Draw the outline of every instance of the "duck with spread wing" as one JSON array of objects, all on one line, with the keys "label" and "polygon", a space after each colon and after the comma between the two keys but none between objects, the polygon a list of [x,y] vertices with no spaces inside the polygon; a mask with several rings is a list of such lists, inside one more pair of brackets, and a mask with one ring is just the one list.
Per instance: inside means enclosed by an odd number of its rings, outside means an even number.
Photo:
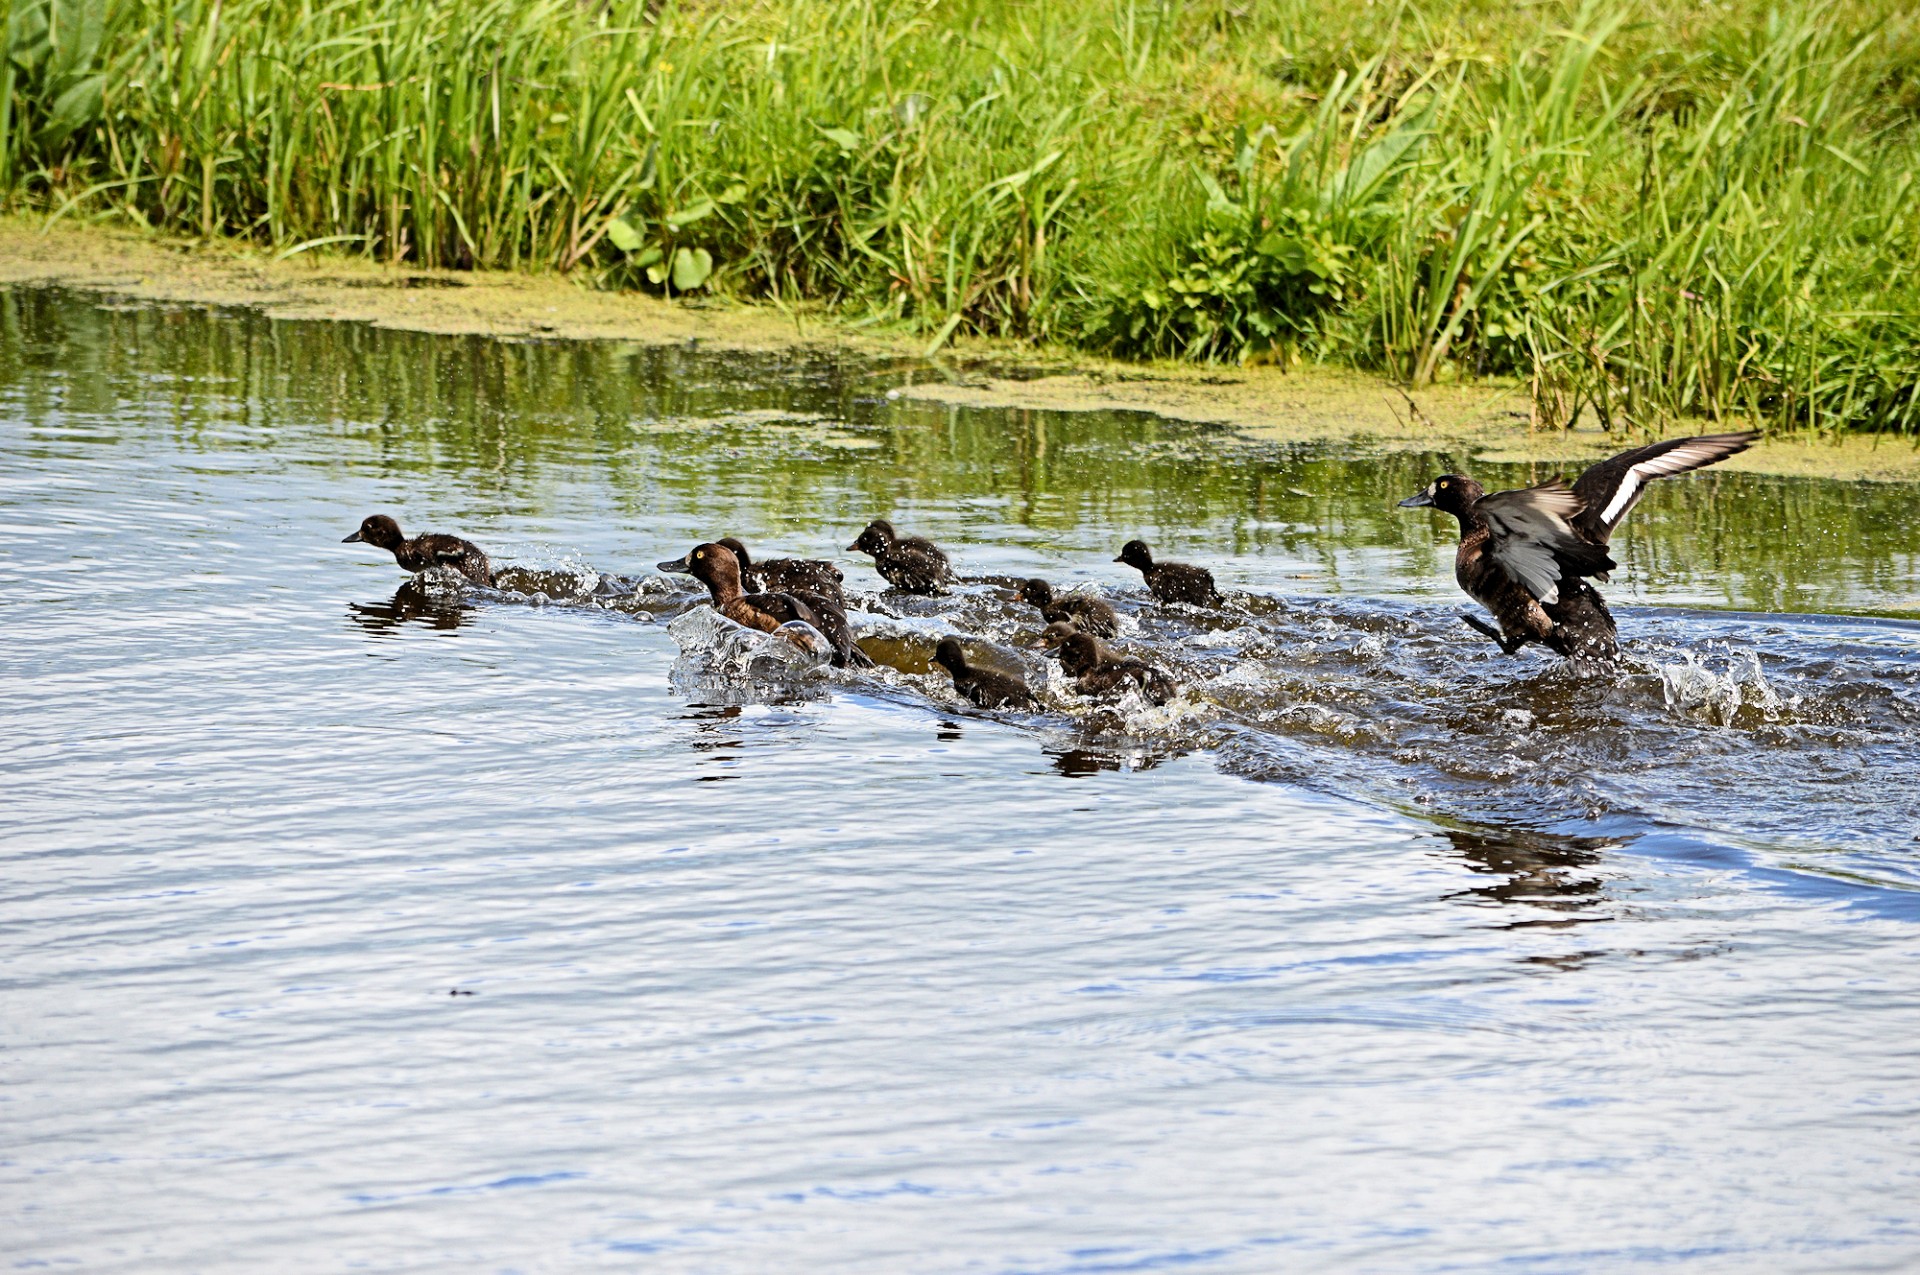
[{"label": "duck with spread wing", "polygon": [[1535,487],[1490,493],[1464,474],[1444,474],[1419,493],[1398,503],[1403,507],[1434,507],[1457,518],[1462,533],[1456,556],[1456,577],[1463,590],[1493,613],[1498,629],[1472,615],[1463,618],[1511,654],[1530,641],[1540,643],[1564,656],[1585,660],[1617,659],[1616,622],[1588,578],[1603,580],[1617,565],[1608,551],[1611,534],[1641,498],[1649,481],[1701,469],[1745,450],[1760,437],[1756,431],[1672,439],[1631,450],[1589,467],[1570,485],[1558,478]]}]

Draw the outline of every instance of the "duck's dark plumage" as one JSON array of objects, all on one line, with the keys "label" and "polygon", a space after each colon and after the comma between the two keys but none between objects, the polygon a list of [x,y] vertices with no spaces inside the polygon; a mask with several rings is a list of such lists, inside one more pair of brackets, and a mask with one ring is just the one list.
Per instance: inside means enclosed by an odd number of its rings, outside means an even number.
[{"label": "duck's dark plumage", "polygon": [[1603,599],[1585,580],[1604,579],[1616,565],[1607,550],[1612,532],[1640,499],[1649,480],[1703,468],[1747,449],[1759,436],[1756,431],[1675,439],[1634,449],[1590,467],[1570,486],[1558,478],[1534,487],[1488,494],[1473,479],[1457,474],[1442,475],[1421,492],[1400,502],[1403,507],[1433,507],[1457,517],[1462,534],[1456,556],[1456,577],[1463,590],[1494,614],[1498,632],[1472,616],[1467,621],[1493,638],[1510,654],[1531,640],[1565,656],[1592,661],[1618,658],[1616,625]]},{"label": "duck's dark plumage", "polygon": [[736,623],[765,632],[775,633],[783,623],[805,622],[824,635],[833,648],[832,663],[837,667],[867,667],[873,662],[858,646],[843,611],[829,600],[815,594],[786,592],[747,593],[742,590],[739,563],[732,551],[717,541],[698,545],[681,559],[657,564],[662,571],[691,575],[707,586],[714,608]]},{"label": "duck's dark plumage", "polygon": [[836,565],[828,561],[785,558],[754,561],[743,543],[734,537],[726,537],[715,542],[733,551],[740,565],[743,588],[748,592],[786,592],[817,595],[844,609],[843,574]]},{"label": "duck's dark plumage", "polygon": [[1048,582],[1036,578],[1023,581],[1016,590],[1015,599],[1034,605],[1049,624],[1065,621],[1073,623],[1081,629],[1102,637],[1115,637],[1118,633],[1118,618],[1112,607],[1102,599],[1086,594],[1056,594]]},{"label": "duck's dark plumage", "polygon": [[1136,539],[1126,543],[1114,561],[1134,567],[1141,572],[1152,595],[1161,603],[1216,604],[1220,599],[1211,573],[1203,568],[1181,563],[1156,563],[1146,542]]},{"label": "duck's dark plumage", "polygon": [[455,536],[443,534],[427,534],[411,538],[405,537],[396,521],[387,515],[373,515],[364,519],[359,529],[343,539],[342,543],[366,543],[392,552],[398,564],[407,571],[418,573],[437,566],[452,567],[476,585],[489,586],[492,582],[491,566],[486,554],[471,542]]},{"label": "duck's dark plumage", "polygon": [[1037,707],[1036,701],[1024,681],[1015,674],[970,665],[959,641],[950,637],[938,641],[933,660],[951,675],[955,690],[982,708],[1007,707],[1029,709]]},{"label": "duck's dark plumage", "polygon": [[1076,680],[1076,692],[1088,696],[1110,695],[1130,682],[1137,685],[1152,703],[1160,706],[1178,694],[1179,688],[1166,673],[1145,661],[1116,652],[1095,635],[1084,631],[1066,634],[1057,649],[1063,670]]},{"label": "duck's dark plumage", "polygon": [[877,518],[868,525],[847,549],[872,554],[876,571],[894,587],[905,591],[930,595],[944,593],[955,579],[946,553],[922,537],[900,536],[889,521]]}]

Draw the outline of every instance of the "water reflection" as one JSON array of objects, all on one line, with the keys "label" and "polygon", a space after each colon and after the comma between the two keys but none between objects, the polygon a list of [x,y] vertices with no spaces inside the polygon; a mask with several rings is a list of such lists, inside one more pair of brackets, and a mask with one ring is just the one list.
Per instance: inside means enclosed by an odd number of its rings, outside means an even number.
[{"label": "water reflection", "polygon": [[1446,897],[1474,904],[1522,905],[1555,913],[1553,917],[1529,916],[1502,922],[1500,928],[1561,927],[1609,919],[1613,915],[1606,892],[1607,880],[1599,868],[1606,853],[1620,849],[1620,842],[1605,838],[1563,836],[1522,829],[1449,828],[1444,830],[1455,856],[1476,874],[1492,879]]},{"label": "water reflection", "polygon": [[392,637],[407,624],[416,624],[437,631],[457,630],[465,620],[470,605],[459,596],[429,589],[411,580],[398,588],[389,601],[382,603],[348,602],[348,614],[353,621],[373,637]]}]

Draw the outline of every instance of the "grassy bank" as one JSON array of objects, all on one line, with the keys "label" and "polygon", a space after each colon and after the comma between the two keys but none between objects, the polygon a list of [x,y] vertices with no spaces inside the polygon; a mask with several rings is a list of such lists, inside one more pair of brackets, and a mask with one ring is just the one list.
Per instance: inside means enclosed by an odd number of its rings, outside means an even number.
[{"label": "grassy bank", "polygon": [[1757,417],[1794,429],[1920,429],[1920,31],[1902,5],[1854,2],[1773,11],[1746,0],[1714,5],[1311,4],[794,0],[723,6],[604,0],[501,0],[393,5],[365,0],[14,0],[0,154],[11,199],[67,218],[112,213],[161,228],[419,263],[586,272],[603,285],[672,294],[722,292],[916,327],[934,345],[961,331],[1042,340],[1124,356],[1321,360],[1383,370],[1415,384],[1501,373],[1530,381],[1543,423],[1651,424],[1666,416]]}]

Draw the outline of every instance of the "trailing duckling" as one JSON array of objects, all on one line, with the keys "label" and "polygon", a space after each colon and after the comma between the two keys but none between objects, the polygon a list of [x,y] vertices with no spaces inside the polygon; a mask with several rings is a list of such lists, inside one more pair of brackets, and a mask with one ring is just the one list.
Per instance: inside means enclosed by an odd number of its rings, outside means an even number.
[{"label": "trailing duckling", "polygon": [[731,550],[739,562],[743,588],[750,592],[783,592],[818,595],[844,610],[843,574],[835,564],[822,560],[780,558],[754,562],[743,542],[733,537],[726,537],[715,542]]},{"label": "trailing duckling", "polygon": [[1460,528],[1455,577],[1464,591],[1494,614],[1498,629],[1471,614],[1462,619],[1511,654],[1530,641],[1540,643],[1566,657],[1609,662],[1619,658],[1616,624],[1602,597],[1586,582],[1589,577],[1604,581],[1617,565],[1609,554],[1610,535],[1643,496],[1647,482],[1709,466],[1747,449],[1760,436],[1757,431],[1670,439],[1628,451],[1589,467],[1571,486],[1558,478],[1538,486],[1489,494],[1474,480],[1458,473],[1439,476],[1422,491],[1399,502],[1401,508],[1432,507],[1456,517]]},{"label": "trailing duckling", "polygon": [[1039,610],[1043,619],[1051,623],[1066,621],[1073,623],[1083,630],[1101,637],[1116,637],[1119,630],[1118,616],[1110,605],[1102,599],[1086,594],[1070,593],[1056,594],[1049,583],[1035,577],[1022,582],[1016,589],[1014,600],[1031,604]]},{"label": "trailing duckling", "polygon": [[1114,561],[1133,567],[1141,572],[1152,595],[1161,603],[1185,603],[1195,605],[1213,605],[1221,601],[1212,576],[1206,569],[1182,563],[1156,563],[1145,541],[1135,539],[1127,542]]},{"label": "trailing duckling", "polygon": [[847,550],[871,554],[876,571],[893,587],[909,592],[930,595],[944,594],[955,579],[947,554],[929,541],[920,537],[900,536],[888,520],[876,519],[868,524]]},{"label": "trailing duckling", "polygon": [[1058,649],[1063,671],[1076,680],[1076,693],[1091,697],[1107,695],[1123,689],[1128,682],[1135,683],[1152,704],[1159,707],[1178,695],[1179,687],[1165,672],[1143,660],[1116,652],[1092,633],[1076,632],[1065,636]]},{"label": "trailing duckling", "polygon": [[[731,550],[715,541],[698,545],[681,559],[657,564],[662,571],[693,576],[707,586],[713,607],[727,618],[746,627],[769,633],[781,632],[781,625],[801,621],[819,631],[833,647],[832,664],[837,667],[868,667],[873,661],[858,647],[844,613],[830,601],[817,595],[777,592],[748,594],[742,591],[738,559]],[[790,632],[782,633],[798,645],[805,645],[803,640]]]},{"label": "trailing duckling", "polygon": [[343,538],[342,543],[365,543],[392,552],[399,566],[415,574],[437,566],[453,568],[474,584],[490,587],[492,583],[492,571],[487,555],[471,542],[452,535],[432,533],[410,538],[405,537],[396,521],[387,515],[373,515],[366,518],[356,532]]},{"label": "trailing duckling", "polygon": [[948,636],[937,643],[933,661],[951,674],[955,691],[982,708],[1010,708],[1032,709],[1037,707],[1037,702],[1024,681],[1016,674],[970,665],[959,641]]}]

